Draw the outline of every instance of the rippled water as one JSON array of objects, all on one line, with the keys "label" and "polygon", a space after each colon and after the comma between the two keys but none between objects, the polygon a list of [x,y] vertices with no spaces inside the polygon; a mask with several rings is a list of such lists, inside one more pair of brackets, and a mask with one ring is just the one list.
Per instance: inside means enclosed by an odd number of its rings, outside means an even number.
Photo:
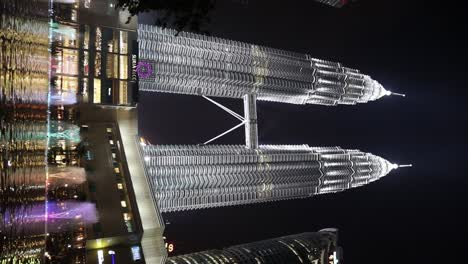
[{"label": "rippled water", "polygon": [[49,87],[49,67],[50,55],[48,13],[46,1],[24,0],[0,0],[0,168],[0,263],[67,263],[73,259],[74,263],[84,258],[85,224],[96,221],[95,206],[85,201],[83,188],[86,178],[84,169],[80,167],[80,150],[82,146],[79,127],[75,120],[56,115],[57,109],[71,113],[76,110],[73,105],[55,105],[48,100],[58,94],[48,94],[53,88]]}]

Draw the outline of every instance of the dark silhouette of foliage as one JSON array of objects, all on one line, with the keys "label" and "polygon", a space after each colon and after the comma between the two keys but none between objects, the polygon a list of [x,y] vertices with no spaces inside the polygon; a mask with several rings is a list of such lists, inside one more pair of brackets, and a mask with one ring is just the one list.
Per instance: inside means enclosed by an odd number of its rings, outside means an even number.
[{"label": "dark silhouette of foliage", "polygon": [[128,20],[127,23],[129,22],[132,16],[147,12],[155,11],[157,15],[156,20],[156,25],[164,27],[172,28],[178,31],[186,30],[194,32],[203,32],[202,28],[206,23],[210,22],[209,13],[215,6],[217,0],[117,0],[116,7],[121,9],[128,10],[131,16]]}]

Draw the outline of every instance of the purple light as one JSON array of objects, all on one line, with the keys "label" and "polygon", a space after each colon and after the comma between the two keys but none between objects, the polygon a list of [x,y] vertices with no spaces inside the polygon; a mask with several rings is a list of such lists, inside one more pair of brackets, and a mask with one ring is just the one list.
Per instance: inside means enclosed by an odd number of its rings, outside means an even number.
[{"label": "purple light", "polygon": [[44,229],[44,225],[47,224],[49,232],[55,232],[71,225],[75,225],[83,222],[87,224],[92,224],[98,222],[97,211],[94,203],[87,202],[65,201],[63,202],[50,201],[43,203],[37,203],[31,206],[6,211],[3,218],[8,219],[3,227],[14,226],[23,226],[26,232],[30,234],[33,233],[35,234],[42,233]]},{"label": "purple light", "polygon": [[153,70],[152,65],[146,62],[139,62],[137,65],[136,70],[140,78],[144,78],[144,79],[148,78],[153,74]]}]

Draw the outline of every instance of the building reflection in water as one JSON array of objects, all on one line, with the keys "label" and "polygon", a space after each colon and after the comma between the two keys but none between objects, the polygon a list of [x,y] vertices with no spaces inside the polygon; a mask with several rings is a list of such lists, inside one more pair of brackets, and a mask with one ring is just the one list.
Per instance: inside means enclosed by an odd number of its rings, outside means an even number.
[{"label": "building reflection in water", "polygon": [[[80,135],[80,127],[76,120],[77,87],[73,87],[74,82],[67,82],[66,78],[57,78],[55,71],[63,75],[78,69],[64,68],[63,62],[54,58],[74,59],[73,54],[57,56],[61,51],[50,45],[47,1],[27,0],[0,0],[0,80],[0,263],[84,263],[86,234],[85,225],[98,221],[95,205],[86,201],[86,173],[83,161],[86,157],[86,146]],[[64,28],[53,30],[53,38],[73,38],[72,33]],[[49,81],[49,61],[54,71]],[[48,49],[52,49],[52,61]]]}]

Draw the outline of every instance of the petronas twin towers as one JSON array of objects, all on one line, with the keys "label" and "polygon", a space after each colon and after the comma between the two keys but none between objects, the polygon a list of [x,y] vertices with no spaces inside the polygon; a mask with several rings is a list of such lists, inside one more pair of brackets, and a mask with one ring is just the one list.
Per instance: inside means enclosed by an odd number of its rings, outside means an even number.
[{"label": "petronas twin towers", "polygon": [[[307,55],[228,40],[182,32],[177,37],[175,31],[146,25],[139,25],[139,80],[140,90],[151,92],[162,92],[195,95],[204,97],[241,121],[238,125],[220,135],[221,136],[241,126],[245,127],[246,145],[208,145],[213,139],[202,145],[152,145],[142,139],[140,149],[149,182],[160,210],[166,212],[246,204],[308,197],[318,194],[337,192],[360,186],[377,180],[399,166],[373,154],[336,147],[311,147],[307,145],[259,145],[257,127],[256,100],[296,104],[336,105],[341,104],[352,105],[376,100],[393,93],[384,89],[382,85],[368,76],[338,63],[315,59]],[[244,99],[244,117],[218,103],[209,97],[223,97]]]}]

